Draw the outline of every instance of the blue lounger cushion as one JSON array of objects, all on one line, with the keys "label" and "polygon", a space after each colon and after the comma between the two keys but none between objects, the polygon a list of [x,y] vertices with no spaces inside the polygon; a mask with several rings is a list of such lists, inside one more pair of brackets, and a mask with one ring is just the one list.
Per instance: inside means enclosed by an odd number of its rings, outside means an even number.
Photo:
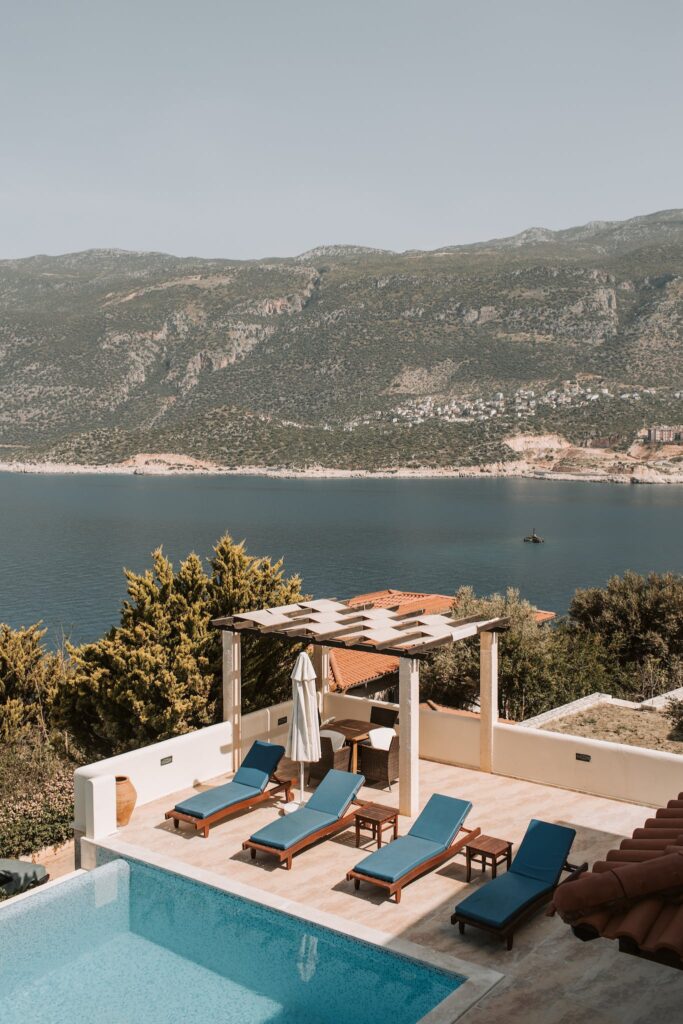
[{"label": "blue lounger cushion", "polygon": [[285,850],[319,830],[337,821],[341,818],[365,780],[362,775],[331,769],[322,780],[314,794],[310,797],[305,806],[272,822],[251,836],[251,841],[277,849]]},{"label": "blue lounger cushion", "polygon": [[231,782],[215,787],[193,796],[175,805],[175,810],[196,818],[203,819],[248,799],[252,799],[263,793],[272,774],[284,754],[284,747],[258,740],[253,744]]},{"label": "blue lounger cushion", "polygon": [[554,886],[559,879],[576,834],[575,830],[568,827],[532,819],[511,865],[511,869],[518,873]]},{"label": "blue lounger cushion", "polygon": [[444,848],[439,844],[409,834],[393,841],[363,859],[353,870],[388,882],[394,882],[419,865],[442,852]]},{"label": "blue lounger cushion", "polygon": [[325,813],[337,818],[341,817],[365,781],[364,775],[331,769],[327,773],[318,786],[315,792],[306,803],[307,808]]},{"label": "blue lounger cushion", "polygon": [[546,893],[550,894],[558,881],[575,837],[575,830],[567,827],[532,819],[508,872],[504,875],[492,880],[469,896],[455,907],[456,914],[493,927],[503,927],[511,917],[524,909],[526,905]]},{"label": "blue lounger cushion", "polygon": [[511,870],[490,881],[475,891],[455,907],[456,914],[495,928],[503,927],[512,916],[523,910],[526,905],[539,897],[545,892],[551,893],[553,886],[548,883],[517,874]]},{"label": "blue lounger cushion", "polygon": [[394,882],[424,862],[443,852],[450,846],[471,809],[471,802],[438,794],[433,794],[416,820],[406,836],[397,839],[368,856],[353,869],[359,872],[389,882]]},{"label": "blue lounger cushion", "polygon": [[290,814],[277,819],[255,833],[250,838],[254,842],[280,850],[285,850],[323,828],[334,823],[338,818],[305,806]]},{"label": "blue lounger cushion", "polygon": [[269,779],[275,770],[285,751],[283,746],[262,741],[256,740],[243,760],[240,767],[234,777],[233,781],[240,784],[255,787],[262,792],[265,788]]},{"label": "blue lounger cushion", "polygon": [[463,824],[472,807],[471,802],[439,794],[433,794],[407,834],[436,843],[444,849],[450,846]]},{"label": "blue lounger cushion", "polygon": [[175,805],[175,810],[195,818],[203,819],[228,808],[247,799],[253,799],[261,795],[261,790],[232,781],[223,785],[211,788]]}]

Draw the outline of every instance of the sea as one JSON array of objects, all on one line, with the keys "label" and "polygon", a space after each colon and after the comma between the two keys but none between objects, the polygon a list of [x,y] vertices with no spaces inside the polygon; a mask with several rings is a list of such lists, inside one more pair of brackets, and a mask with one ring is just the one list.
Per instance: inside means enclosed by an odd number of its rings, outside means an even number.
[{"label": "sea", "polygon": [[[249,476],[36,475],[0,472],[0,621],[15,627],[43,621],[50,643],[93,641],[117,621],[126,590],[123,567],[140,572],[151,566],[151,553],[158,545],[176,563],[193,550],[206,560],[216,540],[226,532],[245,543],[250,554],[283,558],[287,574],[301,574],[305,592],[318,597],[342,598],[387,587],[450,594],[467,584],[482,596],[514,586],[537,607],[564,615],[576,588],[599,586],[626,570],[683,572],[683,486],[636,486],[507,478],[480,479],[290,479]],[[532,545],[522,541],[535,528],[545,543]]]}]

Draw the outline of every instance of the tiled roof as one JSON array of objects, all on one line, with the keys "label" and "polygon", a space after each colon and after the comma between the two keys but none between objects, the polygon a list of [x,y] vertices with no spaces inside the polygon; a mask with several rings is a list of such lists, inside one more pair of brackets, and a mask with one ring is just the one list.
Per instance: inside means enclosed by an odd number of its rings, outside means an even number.
[{"label": "tiled roof", "polygon": [[[416,611],[420,609],[429,614],[444,614],[450,612],[454,603],[454,597],[440,594],[432,594],[421,592],[411,592],[395,589],[387,589],[379,591],[358,595],[348,599],[347,604],[353,606],[372,602],[374,606],[379,608],[397,606],[400,613]],[[551,611],[535,610],[536,621],[540,624],[556,618],[556,613]]]},{"label": "tiled roof", "polygon": [[[342,691],[374,681],[384,676],[398,671],[399,661],[397,657],[348,650],[336,649],[330,651],[331,691]],[[387,589],[351,597],[346,603],[353,607],[372,603],[375,608],[397,607],[400,614],[421,610],[428,614],[445,614],[451,611],[453,600],[452,596],[392,589]]]},{"label": "tiled roof", "polygon": [[348,605],[355,606],[371,602],[375,608],[384,608],[398,606],[399,614],[420,610],[428,614],[444,614],[450,612],[453,604],[453,596],[415,592],[411,592],[395,589],[387,589],[379,591],[358,595],[348,600]]},{"label": "tiled roof", "polygon": [[330,687],[331,691],[344,691],[349,689],[380,678],[388,674],[398,671],[399,661],[397,657],[378,654],[371,654],[338,648],[330,650],[330,665],[332,678]]},{"label": "tiled roof", "polygon": [[541,624],[545,622],[553,620],[556,616],[556,612],[540,610],[537,609],[535,612],[535,618],[537,623]]},{"label": "tiled roof", "polygon": [[[373,681],[398,670],[398,658],[353,651],[337,649],[330,652],[331,675],[331,691],[343,691]],[[354,606],[372,603],[377,609],[398,606],[399,614],[421,610],[428,614],[445,614],[451,611],[454,600],[452,596],[396,589],[393,588],[357,595],[347,600],[347,605]],[[547,611],[536,611],[536,619],[539,624],[555,618],[555,613]]]},{"label": "tiled roof", "polygon": [[594,863],[592,870],[557,888],[553,903],[563,920],[571,925],[575,935],[585,941],[601,937],[619,940],[619,950],[683,969],[683,810],[683,793],[662,808],[617,849],[608,851],[605,860]]}]

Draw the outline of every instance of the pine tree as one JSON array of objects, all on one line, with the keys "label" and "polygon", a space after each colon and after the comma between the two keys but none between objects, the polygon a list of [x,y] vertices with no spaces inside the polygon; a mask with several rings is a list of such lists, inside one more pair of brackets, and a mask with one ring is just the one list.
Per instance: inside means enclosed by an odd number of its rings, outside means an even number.
[{"label": "pine tree", "polygon": [[22,741],[31,733],[37,731],[44,740],[48,740],[52,707],[61,683],[66,675],[67,669],[61,652],[46,652],[43,641],[46,631],[37,623],[26,628],[14,629],[5,624],[0,624],[0,739],[6,742]]},{"label": "pine tree", "polygon": [[[251,556],[227,534],[216,543],[207,575],[197,554],[190,554],[176,570],[159,548],[153,554],[153,567],[140,575],[126,570],[128,598],[123,604],[120,623],[97,642],[68,648],[74,672],[60,693],[60,719],[90,756],[105,756],[151,743],[213,723],[221,719],[221,634],[210,624],[213,617],[297,600],[300,596],[299,577],[284,578],[282,563]],[[286,693],[291,658],[286,656],[281,643],[244,638],[244,711],[274,703]]]}]

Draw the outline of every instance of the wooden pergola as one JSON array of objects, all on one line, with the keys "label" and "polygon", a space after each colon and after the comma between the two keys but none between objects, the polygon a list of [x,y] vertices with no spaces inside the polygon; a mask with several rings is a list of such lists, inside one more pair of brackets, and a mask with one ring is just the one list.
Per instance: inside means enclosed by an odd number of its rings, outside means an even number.
[{"label": "wooden pergola", "polygon": [[232,722],[235,770],[239,765],[241,748],[241,636],[245,634],[264,636],[273,635],[313,645],[313,657],[320,689],[326,692],[329,675],[329,648],[338,648],[399,657],[400,754],[399,769],[399,809],[402,814],[414,816],[419,808],[419,661],[436,648],[476,636],[480,637],[481,768],[491,771],[491,741],[493,725],[497,716],[497,633],[506,629],[510,623],[507,618],[483,619],[479,616],[458,617],[416,611],[400,613],[397,607],[381,608],[372,605],[354,606],[332,599],[320,599],[237,614],[213,620],[213,625],[223,631],[223,718]]}]

